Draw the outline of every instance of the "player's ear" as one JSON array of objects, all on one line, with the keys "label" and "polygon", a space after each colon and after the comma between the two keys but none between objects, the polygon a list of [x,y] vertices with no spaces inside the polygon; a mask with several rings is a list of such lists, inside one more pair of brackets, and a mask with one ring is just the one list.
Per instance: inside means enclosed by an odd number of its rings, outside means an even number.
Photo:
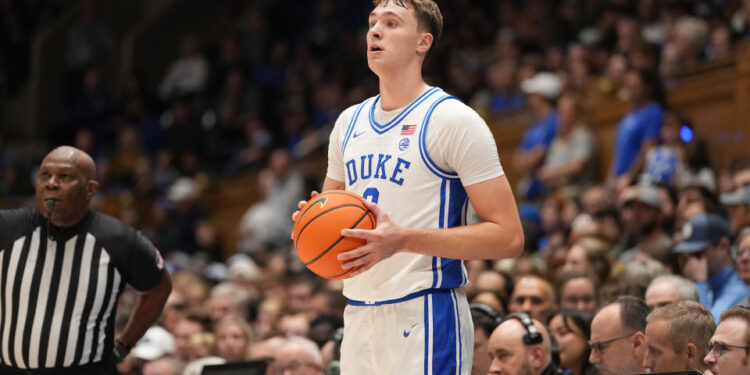
[{"label": "player's ear", "polygon": [[422,32],[419,39],[417,46],[417,52],[420,54],[426,54],[430,49],[434,40],[434,38],[432,34],[428,32]]}]

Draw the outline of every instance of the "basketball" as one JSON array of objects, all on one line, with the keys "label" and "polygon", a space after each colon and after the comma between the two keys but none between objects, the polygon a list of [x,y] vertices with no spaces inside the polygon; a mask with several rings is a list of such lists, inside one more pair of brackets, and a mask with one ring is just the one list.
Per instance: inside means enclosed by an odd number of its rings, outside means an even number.
[{"label": "basketball", "polygon": [[296,219],[293,231],[293,240],[298,256],[308,269],[322,277],[330,279],[344,279],[350,277],[352,272],[359,268],[359,266],[346,270],[342,269],[342,261],[336,259],[339,253],[348,251],[367,243],[363,239],[341,236],[342,229],[373,229],[376,225],[374,214],[368,209],[363,198],[355,193],[342,190],[332,190],[320,194],[311,199],[300,211]]}]

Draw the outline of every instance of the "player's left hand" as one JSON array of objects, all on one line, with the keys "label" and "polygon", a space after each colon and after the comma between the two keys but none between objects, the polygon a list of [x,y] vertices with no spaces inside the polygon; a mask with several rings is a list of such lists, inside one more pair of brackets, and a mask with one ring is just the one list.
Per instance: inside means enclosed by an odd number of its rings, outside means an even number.
[{"label": "player's left hand", "polygon": [[362,266],[352,274],[355,275],[361,273],[369,269],[382,260],[385,259],[402,250],[403,246],[402,244],[405,228],[397,226],[381,208],[370,202],[366,202],[367,207],[375,214],[377,223],[376,228],[371,230],[357,229],[345,229],[341,231],[343,236],[359,238],[366,240],[366,244],[350,251],[339,254],[338,259],[345,262],[342,265],[343,269],[347,269],[358,266]]}]

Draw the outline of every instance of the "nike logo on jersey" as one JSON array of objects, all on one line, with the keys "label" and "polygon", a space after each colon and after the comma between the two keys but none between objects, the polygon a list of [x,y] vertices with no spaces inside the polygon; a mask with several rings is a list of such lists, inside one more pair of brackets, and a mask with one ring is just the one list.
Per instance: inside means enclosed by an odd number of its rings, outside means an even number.
[{"label": "nike logo on jersey", "polygon": [[351,138],[356,138],[360,136],[366,132],[367,131],[361,131],[361,132],[353,134],[353,137]]},{"label": "nike logo on jersey", "polygon": [[410,335],[411,331],[418,323],[414,322],[408,330],[404,330],[403,332],[403,336],[406,338]]}]

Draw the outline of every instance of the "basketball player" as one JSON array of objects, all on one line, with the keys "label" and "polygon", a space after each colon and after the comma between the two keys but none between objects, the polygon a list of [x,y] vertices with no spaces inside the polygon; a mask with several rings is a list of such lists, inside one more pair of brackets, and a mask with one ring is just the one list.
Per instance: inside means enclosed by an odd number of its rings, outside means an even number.
[{"label": "basketball player", "polygon": [[[341,235],[366,239],[366,245],[339,255],[345,269],[361,266],[354,277],[344,281],[344,295],[350,300],[344,315],[345,329],[341,352],[341,369],[344,374],[470,374],[472,360],[473,330],[468,304],[461,287],[468,282],[462,260],[514,257],[522,251],[523,236],[514,198],[500,164],[494,139],[486,124],[473,110],[439,88],[426,85],[421,73],[423,62],[440,34],[443,17],[433,0],[374,0],[375,8],[370,14],[367,38],[368,67],[379,77],[380,94],[346,110],[339,117],[330,137],[328,169],[322,190],[344,189],[362,195],[378,219],[375,230],[344,230]],[[469,201],[483,222],[465,227]]]}]

